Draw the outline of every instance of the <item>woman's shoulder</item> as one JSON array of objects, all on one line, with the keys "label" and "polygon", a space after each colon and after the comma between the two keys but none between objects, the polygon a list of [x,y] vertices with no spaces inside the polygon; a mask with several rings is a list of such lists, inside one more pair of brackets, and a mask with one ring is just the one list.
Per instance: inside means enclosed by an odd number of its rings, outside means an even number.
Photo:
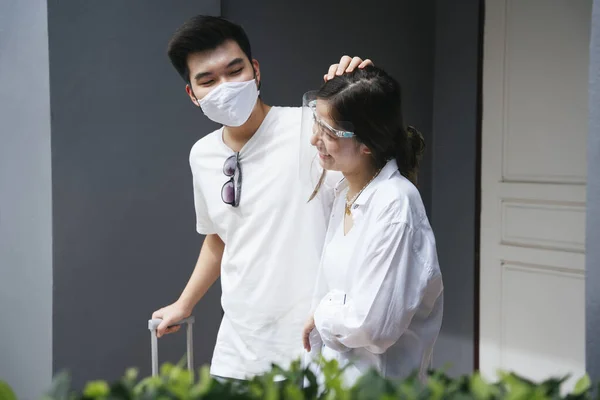
[{"label": "woman's shoulder", "polygon": [[413,183],[397,172],[388,179],[380,183],[373,197],[371,206],[374,214],[391,222],[402,223],[414,228],[421,225],[427,218],[426,211],[419,191]]}]

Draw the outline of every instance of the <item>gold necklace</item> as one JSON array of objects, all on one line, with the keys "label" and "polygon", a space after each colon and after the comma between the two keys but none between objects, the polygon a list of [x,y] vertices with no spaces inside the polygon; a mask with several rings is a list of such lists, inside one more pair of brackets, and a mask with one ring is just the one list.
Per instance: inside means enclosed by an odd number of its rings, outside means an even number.
[{"label": "gold necklace", "polygon": [[345,214],[349,216],[350,214],[351,216],[351,207],[360,195],[369,184],[376,178],[383,168],[380,168],[375,174],[351,200],[352,201],[348,200],[348,196],[349,190],[346,194]]}]

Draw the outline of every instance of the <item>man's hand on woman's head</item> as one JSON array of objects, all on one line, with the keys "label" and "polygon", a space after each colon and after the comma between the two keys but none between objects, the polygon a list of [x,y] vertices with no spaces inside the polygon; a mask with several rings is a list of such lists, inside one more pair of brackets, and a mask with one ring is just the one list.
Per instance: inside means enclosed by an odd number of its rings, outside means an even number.
[{"label": "man's hand on woman's head", "polygon": [[330,80],[337,76],[343,75],[345,73],[349,73],[355,70],[357,67],[361,69],[369,65],[373,65],[373,62],[369,59],[364,60],[359,57],[352,57],[345,55],[340,60],[338,64],[332,64],[329,68],[328,73],[324,75],[324,81]]}]

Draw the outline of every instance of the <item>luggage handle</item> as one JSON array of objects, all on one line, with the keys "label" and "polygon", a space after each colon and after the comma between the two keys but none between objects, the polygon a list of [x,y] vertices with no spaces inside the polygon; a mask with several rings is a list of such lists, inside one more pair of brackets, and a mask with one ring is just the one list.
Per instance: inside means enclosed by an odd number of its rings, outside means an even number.
[{"label": "luggage handle", "polygon": [[[158,376],[158,340],[156,331],[163,319],[156,319],[150,319],[148,322],[148,329],[150,330],[151,338],[152,369],[152,376]],[[189,371],[193,371],[193,332],[192,327],[195,319],[192,315],[171,325],[170,327],[186,324],[187,326],[187,366]]]}]

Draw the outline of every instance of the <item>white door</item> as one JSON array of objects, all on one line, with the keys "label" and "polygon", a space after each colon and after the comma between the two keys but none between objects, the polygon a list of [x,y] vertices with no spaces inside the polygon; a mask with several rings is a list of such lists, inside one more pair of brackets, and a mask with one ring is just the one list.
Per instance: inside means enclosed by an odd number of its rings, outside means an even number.
[{"label": "white door", "polygon": [[592,0],[487,0],[484,34],[482,157],[482,180],[480,320],[480,370],[489,379],[495,379],[497,369],[513,371],[536,380],[569,373],[574,375],[567,387],[585,373],[585,329],[584,258],[586,166],[586,146],[588,115],[588,82],[589,42]]}]

